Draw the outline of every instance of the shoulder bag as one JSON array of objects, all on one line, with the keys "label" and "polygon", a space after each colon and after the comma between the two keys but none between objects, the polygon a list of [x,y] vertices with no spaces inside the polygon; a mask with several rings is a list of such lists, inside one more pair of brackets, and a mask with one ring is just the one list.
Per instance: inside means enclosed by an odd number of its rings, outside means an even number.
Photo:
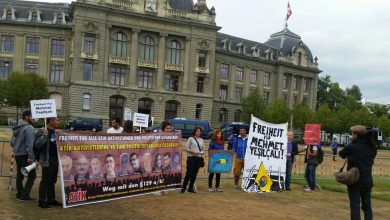
[{"label": "shoulder bag", "polygon": [[[205,162],[203,157],[199,158],[201,159],[200,163],[200,167],[204,167],[205,166]],[[196,142],[199,149],[199,152],[203,152],[202,151],[198,142],[194,136],[193,138]]]},{"label": "shoulder bag", "polygon": [[337,182],[347,185],[352,185],[358,182],[360,175],[359,171],[357,167],[353,167],[350,169],[346,171],[343,171],[348,159],[346,159],[344,164],[340,171],[335,173],[335,178]]}]

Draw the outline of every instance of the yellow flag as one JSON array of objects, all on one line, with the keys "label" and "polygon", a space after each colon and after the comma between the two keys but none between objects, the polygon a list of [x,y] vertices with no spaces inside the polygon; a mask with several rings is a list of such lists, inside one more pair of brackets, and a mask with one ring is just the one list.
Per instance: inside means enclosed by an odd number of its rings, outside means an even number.
[{"label": "yellow flag", "polygon": [[265,167],[263,163],[261,163],[256,177],[255,182],[259,187],[261,191],[269,192],[271,188],[272,184],[272,180],[271,179],[266,172],[266,171]]}]

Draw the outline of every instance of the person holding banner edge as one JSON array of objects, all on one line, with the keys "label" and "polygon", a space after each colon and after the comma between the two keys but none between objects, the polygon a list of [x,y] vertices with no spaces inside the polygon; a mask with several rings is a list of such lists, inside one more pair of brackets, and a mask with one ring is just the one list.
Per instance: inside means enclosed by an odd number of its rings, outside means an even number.
[{"label": "person holding banner edge", "polygon": [[298,148],[297,143],[293,141],[293,139],[294,135],[292,131],[289,131],[287,134],[288,139],[287,150],[286,170],[286,177],[285,188],[287,191],[291,191],[290,185],[291,181],[291,177],[292,169],[294,161],[294,156],[298,154]]},{"label": "person holding banner edge", "polygon": [[[224,150],[224,142],[222,132],[220,129],[216,129],[218,130],[215,130],[212,136],[212,139],[209,145],[209,151],[212,150]],[[222,192],[224,191],[219,188],[220,183],[220,179],[221,173],[215,173],[216,177],[215,191],[218,192]],[[209,192],[213,192],[214,191],[212,188],[212,182],[214,175],[214,173],[209,173],[208,181],[209,191]]]},{"label": "person holding banner edge", "polygon": [[238,184],[240,177],[242,169],[243,171],[244,165],[244,161],[247,145],[248,138],[246,133],[246,129],[244,128],[240,128],[239,133],[239,135],[235,140],[232,146],[232,150],[235,152],[234,167],[233,171],[234,175],[234,185],[233,189],[236,190],[238,189]]}]

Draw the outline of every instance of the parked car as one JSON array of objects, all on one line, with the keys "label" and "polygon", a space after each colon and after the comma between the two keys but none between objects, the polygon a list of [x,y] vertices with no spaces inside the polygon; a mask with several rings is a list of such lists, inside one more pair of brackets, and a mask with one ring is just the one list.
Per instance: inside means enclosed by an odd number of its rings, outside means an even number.
[{"label": "parked car", "polygon": [[194,128],[199,126],[202,130],[201,138],[205,139],[209,138],[209,136],[211,129],[210,124],[208,121],[196,120],[190,120],[184,119],[182,118],[178,119],[174,118],[176,119],[171,119],[167,121],[172,125],[174,130],[181,130],[182,134],[182,138],[187,138],[192,137],[192,133]]},{"label": "parked car", "polygon": [[68,123],[66,127],[68,129],[72,131],[85,130],[90,130],[96,132],[101,131],[102,129],[102,121],[101,119],[91,118],[78,118],[73,121]]},{"label": "parked car", "polygon": [[240,128],[245,128],[248,135],[249,131],[249,125],[242,122],[230,122],[232,123],[228,123],[222,126],[221,129],[223,133],[224,140],[226,141],[230,139],[232,137],[236,137],[240,134],[239,133]]}]

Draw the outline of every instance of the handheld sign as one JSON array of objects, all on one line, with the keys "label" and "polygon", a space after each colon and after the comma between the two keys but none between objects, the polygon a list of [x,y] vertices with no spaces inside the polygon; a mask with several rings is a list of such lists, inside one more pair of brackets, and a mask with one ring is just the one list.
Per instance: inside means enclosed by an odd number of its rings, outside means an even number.
[{"label": "handheld sign", "polygon": [[149,117],[149,115],[147,114],[138,113],[134,113],[134,118],[133,120],[134,126],[144,127],[148,127]]},{"label": "handheld sign", "polygon": [[321,128],[320,124],[305,124],[304,139],[304,143],[307,145],[318,145],[320,142],[321,137],[320,132],[321,134]]},{"label": "handheld sign", "polygon": [[132,120],[132,110],[128,108],[124,108],[124,119],[125,121],[130,120]]},{"label": "handheld sign", "polygon": [[47,99],[45,100],[32,100],[30,101],[32,117],[33,119],[44,118],[48,118],[57,117],[56,106],[55,100],[53,99]]}]

